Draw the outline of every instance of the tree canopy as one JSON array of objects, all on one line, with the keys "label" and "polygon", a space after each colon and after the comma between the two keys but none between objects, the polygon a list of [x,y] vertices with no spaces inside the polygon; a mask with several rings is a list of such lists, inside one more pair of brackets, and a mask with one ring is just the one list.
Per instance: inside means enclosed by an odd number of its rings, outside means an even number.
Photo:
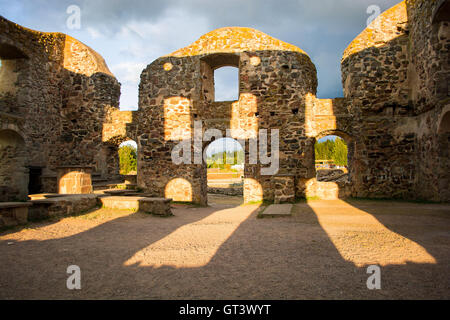
[{"label": "tree canopy", "polygon": [[134,146],[128,145],[124,145],[119,148],[120,173],[121,174],[135,174],[137,171],[137,150]]},{"label": "tree canopy", "polygon": [[207,158],[207,167],[209,168],[230,169],[231,166],[235,165],[239,165],[244,163],[244,153],[241,149],[240,151],[234,151],[222,152],[216,153]]},{"label": "tree canopy", "polygon": [[347,146],[342,138],[336,137],[335,141],[331,140],[327,140],[322,142],[316,142],[315,147],[315,156],[316,160],[332,160],[336,165],[343,166],[347,166],[347,159],[348,151]]}]

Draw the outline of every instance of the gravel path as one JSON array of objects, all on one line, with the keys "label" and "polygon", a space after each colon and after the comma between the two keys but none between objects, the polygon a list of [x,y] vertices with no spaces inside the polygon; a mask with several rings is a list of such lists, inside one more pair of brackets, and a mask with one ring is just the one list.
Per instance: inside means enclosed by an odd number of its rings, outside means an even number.
[{"label": "gravel path", "polygon": [[[294,206],[293,217],[272,219],[257,219],[258,206],[239,206],[241,199],[213,196],[207,209],[177,205],[173,210],[176,217],[162,218],[126,211],[99,209],[87,214],[50,222],[30,224],[27,228],[0,233],[0,299],[9,299],[242,299],[389,299],[408,298],[417,299],[450,299],[450,206],[393,202],[345,201],[315,201]],[[381,265],[381,290],[367,290],[367,267],[371,264]],[[81,290],[66,289],[67,269],[68,265],[78,265],[81,269]]]}]

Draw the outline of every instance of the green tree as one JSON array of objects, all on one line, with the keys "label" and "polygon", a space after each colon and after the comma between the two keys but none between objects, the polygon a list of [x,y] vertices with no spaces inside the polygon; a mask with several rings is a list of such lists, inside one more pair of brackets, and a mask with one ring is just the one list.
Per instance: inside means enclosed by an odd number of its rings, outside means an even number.
[{"label": "green tree", "polygon": [[335,145],[333,154],[332,158],[335,164],[339,166],[347,166],[347,159],[348,151],[347,146],[342,139],[336,139],[335,141]]},{"label": "green tree", "polygon": [[123,174],[128,174],[131,172],[136,172],[137,170],[137,152],[136,148],[130,145],[125,145],[119,148],[120,173]]},{"label": "green tree", "polygon": [[215,153],[207,157],[207,168],[214,168],[225,169],[230,170],[231,166],[239,164],[244,164],[244,160],[245,158],[243,150],[237,151],[230,151],[224,152],[226,151]]},{"label": "green tree", "polygon": [[315,156],[316,160],[332,160],[336,165],[343,166],[347,166],[347,159],[348,151],[347,146],[341,138],[337,137],[333,142],[333,140],[329,140],[321,142],[317,142],[315,145]]}]

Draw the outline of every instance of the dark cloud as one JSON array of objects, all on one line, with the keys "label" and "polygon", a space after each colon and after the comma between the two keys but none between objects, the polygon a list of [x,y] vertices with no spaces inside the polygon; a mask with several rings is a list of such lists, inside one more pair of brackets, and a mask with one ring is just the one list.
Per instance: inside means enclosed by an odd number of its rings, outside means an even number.
[{"label": "dark cloud", "polygon": [[[242,26],[255,28],[272,36],[300,47],[308,53],[318,69],[319,83],[318,96],[322,98],[342,95],[340,75],[340,60],[345,47],[365,28],[368,17],[367,8],[372,5],[377,5],[383,11],[396,4],[399,0],[234,0],[164,0],[158,1],[138,0],[60,0],[56,1],[32,0],[11,1],[7,0],[0,0],[0,5],[5,16],[22,25],[45,31],[59,31],[69,33],[65,25],[67,17],[66,8],[73,3],[81,8],[83,28],[90,29],[91,38],[94,30],[112,41],[120,41],[124,28],[128,29],[125,37],[134,37],[134,45],[122,48],[118,42],[118,49],[126,53],[122,57],[127,57],[152,56],[149,54],[145,55],[136,48],[142,47],[143,52],[150,49],[159,54],[159,50],[173,50],[185,46],[208,31],[225,26]],[[158,34],[157,25],[172,29],[167,21],[171,22],[175,31],[167,30],[167,37]],[[92,41],[94,46],[108,61],[109,51]],[[150,46],[148,41],[158,41]],[[166,21],[160,23],[164,16]],[[139,41],[148,43],[140,45]],[[108,49],[114,45],[109,44]],[[166,17],[178,17],[170,19]]]}]

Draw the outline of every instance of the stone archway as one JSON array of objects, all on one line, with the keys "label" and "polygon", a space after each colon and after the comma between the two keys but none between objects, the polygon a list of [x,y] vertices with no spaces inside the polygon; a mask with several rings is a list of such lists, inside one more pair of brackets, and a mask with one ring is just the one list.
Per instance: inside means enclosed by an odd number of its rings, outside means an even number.
[{"label": "stone archway", "polygon": [[136,140],[127,136],[115,136],[103,142],[100,148],[96,158],[95,169],[94,175],[99,175],[102,179],[115,180],[120,179],[120,168],[119,149],[122,143],[129,141],[137,142]]},{"label": "stone archway", "polygon": [[316,173],[315,178],[307,180],[305,187],[306,188],[305,192],[307,198],[319,198],[325,200],[330,200],[346,198],[350,197],[352,192],[352,173],[354,170],[353,166],[354,150],[354,140],[348,133],[338,130],[325,130],[315,136],[315,143],[311,146],[315,149],[316,142],[323,138],[330,136],[335,136],[341,138],[345,143],[347,147],[347,172],[343,172],[343,174],[336,174],[336,179],[333,178],[320,180],[316,171],[315,159],[315,150],[312,151],[314,162],[314,170]]},{"label": "stone archway", "polygon": [[25,93],[26,80],[29,78],[29,65],[30,61],[27,55],[14,45],[9,44],[4,42],[0,42],[0,108],[2,112],[16,114],[23,114],[25,110],[25,106],[21,102],[20,96]]},{"label": "stone archway", "polygon": [[[354,172],[353,162],[354,156],[355,146],[354,139],[347,133],[343,131],[339,130],[327,130],[320,132],[315,138],[316,142],[325,137],[330,136],[336,136],[340,138],[344,141],[347,146],[348,151],[347,156],[348,178],[349,182],[351,182],[352,172]],[[315,155],[314,151],[313,154]]]},{"label": "stone archway", "polygon": [[440,3],[436,6],[434,11],[432,15],[432,24],[440,23],[441,22],[450,20],[450,0],[440,0]]}]

